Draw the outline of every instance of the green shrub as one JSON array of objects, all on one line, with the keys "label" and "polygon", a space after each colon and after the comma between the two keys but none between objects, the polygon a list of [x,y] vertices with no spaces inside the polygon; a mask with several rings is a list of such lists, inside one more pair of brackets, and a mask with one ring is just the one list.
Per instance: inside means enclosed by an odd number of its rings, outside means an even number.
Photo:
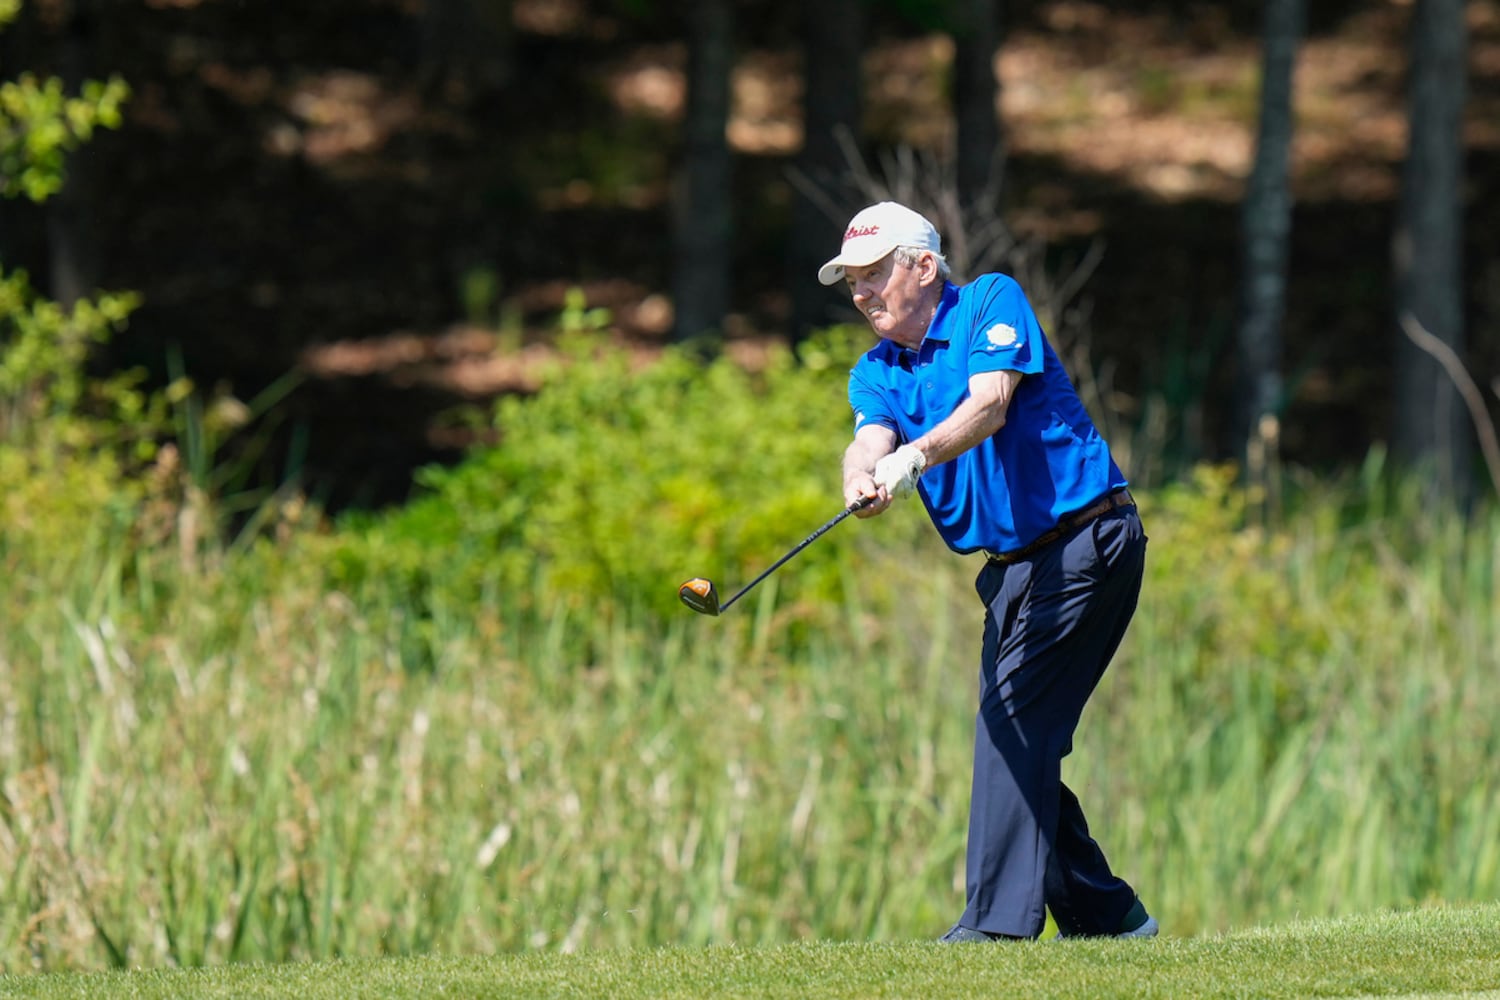
[{"label": "green shrub", "polygon": [[[154,455],[154,436],[165,414],[164,401],[138,389],[138,376],[126,374],[94,379],[85,371],[90,352],[122,328],[138,301],[135,295],[104,293],[64,306],[36,292],[25,272],[0,266],[0,525],[0,569],[11,583],[6,592],[13,600],[18,590],[74,575],[73,565],[101,544],[101,537],[116,538],[139,494],[129,474]],[[84,82],[79,96],[66,95],[61,79],[26,76],[0,84],[0,197],[44,201],[62,187],[66,155],[88,140],[96,127],[117,127],[127,88],[121,80]],[[17,0],[0,0],[0,29],[19,12]]]},{"label": "green shrub", "polygon": [[[799,357],[780,347],[770,348],[763,367],[753,372],[725,356],[707,363],[687,349],[671,349],[649,365],[591,338],[568,338],[564,357],[538,394],[503,400],[494,420],[502,441],[453,468],[429,468],[418,477],[425,493],[394,514],[349,517],[337,546],[337,563],[346,584],[393,574],[415,592],[429,587],[455,595],[491,594],[504,602],[529,602],[540,592],[567,606],[676,608],[676,585],[695,574],[738,588],[841,508],[840,458],[849,436],[849,415],[844,399],[848,369],[861,349],[854,331],[840,331],[804,346]],[[781,580],[782,595],[831,597],[841,589],[837,567],[855,535],[834,532],[799,556],[797,571]]]},{"label": "green shrub", "polygon": [[[118,128],[122,120],[121,108],[129,93],[127,85],[117,76],[105,81],[86,80],[78,97],[67,96],[61,78],[39,78],[32,74],[24,74],[17,80],[0,83],[0,196],[21,195],[38,202],[61,190],[66,155],[88,141],[96,127]],[[0,28],[15,14],[16,3],[0,4]]]}]

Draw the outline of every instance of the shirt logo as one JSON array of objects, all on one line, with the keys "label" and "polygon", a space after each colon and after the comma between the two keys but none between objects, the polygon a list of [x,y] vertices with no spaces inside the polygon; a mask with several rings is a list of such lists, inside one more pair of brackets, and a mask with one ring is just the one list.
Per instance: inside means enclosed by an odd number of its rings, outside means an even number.
[{"label": "shirt logo", "polygon": [[998,323],[990,328],[986,333],[986,337],[991,349],[1011,347],[1017,342],[1018,336],[1014,327],[1003,323]]}]

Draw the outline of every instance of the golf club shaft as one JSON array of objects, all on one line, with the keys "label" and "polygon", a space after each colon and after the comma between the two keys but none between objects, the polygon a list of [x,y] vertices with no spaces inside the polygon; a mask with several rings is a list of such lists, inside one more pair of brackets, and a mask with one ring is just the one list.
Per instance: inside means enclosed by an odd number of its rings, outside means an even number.
[{"label": "golf club shaft", "polygon": [[725,610],[736,601],[805,548],[848,516],[874,502],[874,496],[860,498],[813,532],[721,605],[720,611]]}]

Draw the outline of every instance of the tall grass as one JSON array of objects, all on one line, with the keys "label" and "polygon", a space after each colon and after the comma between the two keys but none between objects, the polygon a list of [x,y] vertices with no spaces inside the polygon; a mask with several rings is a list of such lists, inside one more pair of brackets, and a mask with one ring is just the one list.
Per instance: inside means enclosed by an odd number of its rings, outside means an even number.
[{"label": "tall grass", "polygon": [[[0,970],[142,966],[425,952],[491,952],[816,938],[898,939],[939,933],[960,909],[980,609],[970,581],[978,566],[874,522],[848,525],[861,541],[843,566],[845,603],[816,621],[774,577],[722,619],[670,616],[490,591],[473,603],[368,581],[343,591],[325,573],[326,535],[293,527],[231,553],[128,548],[129,516],[101,512],[96,536],[65,566],[0,546],[9,577],[0,611]],[[1170,933],[1185,934],[1305,915],[1333,915],[1428,899],[1490,899],[1500,892],[1499,736],[1500,518],[1432,517],[1412,489],[1375,504],[1369,483],[1308,490],[1280,529],[1244,530],[1244,501],[1220,474],[1141,498],[1150,536],[1149,575],[1134,629],[1085,717],[1064,775],[1078,790],[1103,846]]]}]

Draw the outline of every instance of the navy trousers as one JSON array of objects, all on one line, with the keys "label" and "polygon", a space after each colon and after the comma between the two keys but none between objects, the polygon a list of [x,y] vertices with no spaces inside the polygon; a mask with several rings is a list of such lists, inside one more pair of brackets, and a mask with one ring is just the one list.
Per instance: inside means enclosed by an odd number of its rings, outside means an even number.
[{"label": "navy trousers", "polygon": [[1090,832],[1078,800],[1061,780],[1061,766],[1084,707],[1118,647],[1136,607],[1143,575],[1146,538],[1135,508],[1123,508],[1084,525],[1025,560],[1007,565],[987,562],[975,585],[987,607],[981,668],[967,856],[967,904],[961,925],[1024,939],[1040,936],[1048,906],[1061,929],[1068,934],[1113,934],[1136,898],[1133,888],[1113,873]]}]

